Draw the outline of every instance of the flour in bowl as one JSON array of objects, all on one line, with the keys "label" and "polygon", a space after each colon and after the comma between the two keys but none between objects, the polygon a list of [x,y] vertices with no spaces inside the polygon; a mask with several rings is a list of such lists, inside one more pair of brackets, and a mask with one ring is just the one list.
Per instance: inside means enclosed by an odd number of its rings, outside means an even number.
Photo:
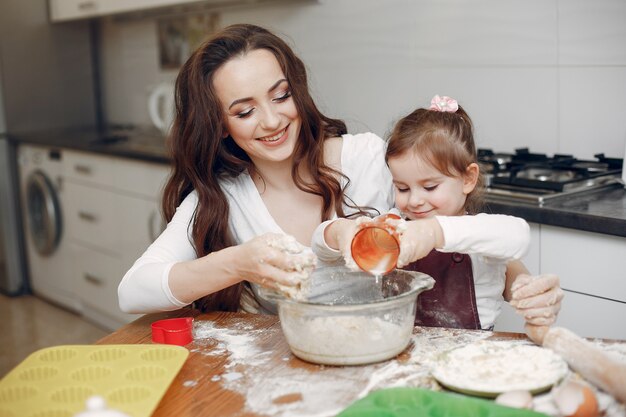
[{"label": "flour in bowl", "polygon": [[339,365],[370,363],[385,360],[402,352],[409,344],[412,332],[412,316],[406,315],[408,323],[400,323],[396,321],[389,321],[376,317],[347,315],[308,317],[282,315],[283,331],[293,353],[301,358],[312,362]]}]

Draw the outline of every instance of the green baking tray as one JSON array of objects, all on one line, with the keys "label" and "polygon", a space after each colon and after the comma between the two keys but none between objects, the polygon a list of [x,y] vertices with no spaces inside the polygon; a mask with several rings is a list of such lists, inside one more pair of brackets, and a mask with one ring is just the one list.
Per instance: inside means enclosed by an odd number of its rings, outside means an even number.
[{"label": "green baking tray", "polygon": [[489,400],[474,398],[458,394],[432,391],[418,388],[390,388],[376,391],[357,401],[341,412],[337,417],[497,417],[548,417],[544,414],[529,410],[511,408],[499,405]]}]

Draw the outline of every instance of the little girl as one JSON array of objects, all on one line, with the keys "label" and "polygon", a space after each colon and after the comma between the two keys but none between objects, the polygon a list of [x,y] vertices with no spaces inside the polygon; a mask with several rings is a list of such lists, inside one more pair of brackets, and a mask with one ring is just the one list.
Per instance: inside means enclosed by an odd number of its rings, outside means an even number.
[{"label": "little girl", "polygon": [[[525,317],[528,325],[548,325],[555,321],[563,294],[555,275],[530,276],[520,260],[529,246],[529,226],[524,220],[512,216],[500,215],[478,214],[483,186],[474,143],[472,122],[467,114],[453,98],[434,96],[430,107],[417,109],[396,124],[390,136],[385,157],[393,177],[396,209],[406,221],[401,228],[398,267],[427,273],[435,279],[435,288],[418,296],[417,325],[478,329],[492,329],[504,298]],[[350,243],[357,229],[357,220],[340,219],[320,224],[314,235],[312,247],[321,262],[335,262],[343,256],[348,264],[353,264],[350,254]]]}]

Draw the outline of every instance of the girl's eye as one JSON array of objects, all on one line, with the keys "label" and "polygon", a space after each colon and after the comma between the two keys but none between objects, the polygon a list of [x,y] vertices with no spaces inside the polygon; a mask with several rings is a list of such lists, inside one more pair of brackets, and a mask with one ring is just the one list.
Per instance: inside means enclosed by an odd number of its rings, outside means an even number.
[{"label": "girl's eye", "polygon": [[282,102],[286,100],[291,97],[291,92],[290,90],[286,90],[283,94],[278,97],[277,97],[273,100],[277,102]]},{"label": "girl's eye", "polygon": [[409,191],[409,188],[407,187],[400,187],[396,185],[396,187],[395,185],[397,191],[401,193],[404,193]]},{"label": "girl's eye", "polygon": [[433,191],[437,188],[438,184],[436,185],[426,186],[423,188],[427,191]]},{"label": "girl's eye", "polygon": [[254,109],[255,108],[250,108],[249,110],[243,111],[236,114],[235,117],[239,118],[243,118],[242,119],[247,117],[251,114]]}]

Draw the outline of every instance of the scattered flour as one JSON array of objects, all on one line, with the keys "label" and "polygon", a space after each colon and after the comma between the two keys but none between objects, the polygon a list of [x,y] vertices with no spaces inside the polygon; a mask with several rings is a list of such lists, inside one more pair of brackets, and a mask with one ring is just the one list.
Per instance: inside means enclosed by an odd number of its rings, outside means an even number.
[{"label": "scattered flour", "polygon": [[229,353],[231,364],[244,363],[247,365],[254,365],[266,362],[271,353],[267,351],[263,352],[255,345],[255,336],[265,331],[263,330],[251,330],[247,329],[241,330],[230,328],[221,328],[215,327],[214,323],[209,321],[196,321],[193,328],[194,340],[198,346],[207,343],[211,344],[217,342],[217,345],[208,350],[200,348],[192,351],[198,351],[204,354],[214,356]]},{"label": "scattered flour", "polygon": [[[410,338],[411,346],[396,358],[385,362],[367,366],[317,366],[304,368],[291,356],[259,347],[259,339],[269,340],[283,337],[279,325],[257,330],[249,326],[231,326],[227,328],[218,328],[210,321],[196,321],[194,328],[195,351],[208,356],[227,353],[229,358],[223,374],[214,376],[211,380],[221,384],[223,388],[239,393],[245,401],[243,415],[248,413],[276,417],[332,417],[355,401],[378,389],[401,386],[419,387],[440,390],[440,386],[432,376],[431,371],[436,365],[442,352],[465,346],[492,336],[492,332],[419,327]],[[621,417],[626,415],[626,409],[605,393],[597,393],[601,409],[605,411],[605,417]],[[558,417],[549,392],[533,397],[534,410]],[[510,342],[514,345],[528,345],[528,341]],[[193,381],[185,381],[186,386],[194,387]],[[621,346],[622,352],[626,354],[626,346]],[[569,378],[577,378],[577,374],[570,374]],[[277,368],[277,360],[284,364]],[[242,375],[233,379],[236,374]]]},{"label": "scattered flour", "polygon": [[239,372],[230,372],[223,374],[222,377],[223,380],[228,382],[233,381],[235,381],[243,377],[243,374]]}]

